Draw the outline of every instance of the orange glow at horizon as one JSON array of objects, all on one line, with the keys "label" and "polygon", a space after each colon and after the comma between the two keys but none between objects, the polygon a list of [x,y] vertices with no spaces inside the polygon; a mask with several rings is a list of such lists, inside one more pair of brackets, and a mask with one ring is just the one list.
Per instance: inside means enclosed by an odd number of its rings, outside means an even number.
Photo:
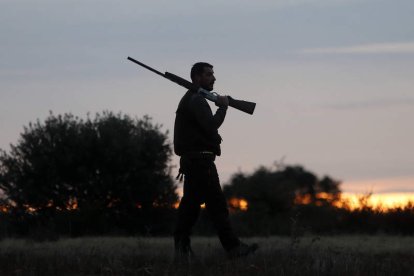
[{"label": "orange glow at horizon", "polygon": [[[348,206],[336,206],[339,207],[346,207],[353,209],[361,208],[361,201],[366,200],[365,204],[371,208],[385,211],[394,208],[402,208],[406,206],[410,203],[414,204],[414,192],[412,192],[414,185],[414,177],[395,177],[393,178],[382,178],[376,179],[356,180],[346,181],[341,184],[342,189],[341,200],[348,203]],[[392,193],[390,189],[397,191]],[[405,192],[397,192],[399,191],[407,191]],[[370,193],[371,195],[367,197]]]},{"label": "orange glow at horizon", "polygon": [[[352,193],[342,193],[338,199],[335,199],[332,195],[325,193],[319,193],[315,195],[315,200],[314,204],[320,207],[321,203],[317,200],[323,199],[330,203],[334,206],[339,208],[343,208],[353,210],[365,207],[371,208],[375,210],[382,210],[384,211],[395,208],[403,208],[410,204],[414,204],[414,193],[394,193],[374,194]],[[295,199],[295,204],[302,204],[304,205],[311,204],[313,200],[309,194],[304,195],[298,195]]]},{"label": "orange glow at horizon", "polygon": [[[348,204],[348,206],[351,210],[363,207],[363,202],[366,201],[366,206],[374,209],[387,210],[395,208],[403,208],[410,204],[414,204],[414,193],[393,193],[373,194],[369,196],[362,194],[346,193],[342,193],[341,200]],[[345,207],[343,206],[336,206],[339,207]]]},{"label": "orange glow at horizon", "polygon": [[0,205],[0,211],[1,213],[5,213],[8,212],[9,208],[8,206],[4,205]]},{"label": "orange glow at horizon", "polygon": [[322,205],[321,204],[321,202],[317,200],[323,200],[327,202],[335,202],[336,197],[332,194],[322,192],[314,195],[314,199],[310,194],[301,195],[297,195],[295,198],[294,203],[297,204],[302,204],[304,205],[312,203],[313,200],[316,200],[315,204],[318,206]]},{"label": "orange glow at horizon", "polygon": [[240,210],[241,211],[247,211],[248,209],[248,203],[245,199],[241,198],[230,198],[228,201],[229,204],[231,208]]},{"label": "orange glow at horizon", "polygon": [[71,198],[68,203],[66,207],[67,210],[76,210],[78,207],[78,203],[77,198]]},{"label": "orange glow at horizon", "polygon": [[[353,210],[366,207],[376,210],[386,211],[391,209],[408,207],[409,206],[414,206],[414,193],[380,193],[376,194],[358,193],[349,193],[343,192],[338,199],[327,193],[319,193],[315,195],[316,201],[313,203],[319,206],[323,204],[323,202],[317,200],[324,200],[336,207]],[[234,210],[247,211],[249,207],[248,201],[242,198],[233,198],[228,199],[229,207]],[[312,198],[308,194],[295,197],[295,204],[312,204]],[[78,209],[78,203],[75,197],[68,202],[65,209],[71,211]],[[0,213],[7,213],[13,206],[13,204],[8,205],[0,205]],[[33,213],[37,211],[37,209],[28,205],[24,205],[28,213]],[[178,201],[172,205],[173,208],[178,209],[180,202]],[[142,208],[141,204],[137,203],[136,208]],[[50,207],[53,203],[49,202],[46,206]],[[201,204],[201,208],[205,209],[205,204]],[[156,203],[154,207],[158,207]],[[59,207],[58,210],[62,210]]]}]

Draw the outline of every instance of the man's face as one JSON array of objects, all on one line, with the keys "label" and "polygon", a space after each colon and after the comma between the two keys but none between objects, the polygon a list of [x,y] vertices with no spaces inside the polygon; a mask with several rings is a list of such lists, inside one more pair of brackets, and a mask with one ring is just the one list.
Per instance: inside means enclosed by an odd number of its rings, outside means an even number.
[{"label": "man's face", "polygon": [[198,76],[198,85],[203,88],[209,91],[212,91],[214,86],[214,81],[215,83],[216,78],[215,78],[213,69],[209,67],[204,67],[204,70],[202,74]]}]

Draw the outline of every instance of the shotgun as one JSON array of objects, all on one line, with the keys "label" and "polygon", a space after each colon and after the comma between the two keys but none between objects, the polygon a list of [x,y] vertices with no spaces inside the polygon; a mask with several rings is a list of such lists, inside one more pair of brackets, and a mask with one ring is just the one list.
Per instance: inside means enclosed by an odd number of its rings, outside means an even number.
[{"label": "shotgun", "polygon": [[[217,98],[220,95],[215,92],[211,92],[200,87],[197,87],[192,83],[178,76],[168,72],[162,73],[128,56],[128,60],[129,60],[167,79],[176,83],[181,86],[185,87],[187,89],[191,90],[195,90],[199,93],[205,98],[213,102],[216,102]],[[229,102],[229,106],[249,114],[253,114],[256,104],[257,103],[240,100],[235,99],[229,96],[228,95]]]}]

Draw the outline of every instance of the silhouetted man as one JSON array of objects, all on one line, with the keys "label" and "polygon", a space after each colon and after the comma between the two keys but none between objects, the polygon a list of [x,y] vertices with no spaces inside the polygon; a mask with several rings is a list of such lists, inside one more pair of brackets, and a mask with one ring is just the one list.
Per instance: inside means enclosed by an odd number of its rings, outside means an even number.
[{"label": "silhouetted man", "polygon": [[[247,245],[241,242],[234,233],[230,224],[227,204],[221,188],[217,171],[214,161],[216,157],[221,155],[220,145],[222,140],[217,130],[224,121],[229,102],[227,96],[219,96],[216,102],[217,110],[214,116],[206,99],[195,90],[189,90],[180,101],[176,114],[174,133],[174,152],[180,156],[180,169],[178,178],[184,176],[184,192],[179,206],[177,223],[174,235],[176,257],[187,258],[193,254],[190,244],[190,238],[191,230],[197,220],[200,210],[200,205],[204,203],[217,232],[222,245],[229,255],[234,257],[247,255],[257,250],[257,245]],[[194,85],[212,91],[216,79],[214,75],[213,66],[207,63],[200,62],[193,65],[191,72],[191,78]]]}]

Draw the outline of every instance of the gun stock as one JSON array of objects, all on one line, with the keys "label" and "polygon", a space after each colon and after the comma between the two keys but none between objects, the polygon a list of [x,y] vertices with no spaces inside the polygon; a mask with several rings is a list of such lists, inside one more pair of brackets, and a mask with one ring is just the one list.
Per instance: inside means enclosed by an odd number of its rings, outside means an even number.
[{"label": "gun stock", "polygon": [[241,100],[237,100],[229,96],[228,95],[229,102],[229,106],[252,115],[255,109],[256,103],[252,102],[245,101]]}]

